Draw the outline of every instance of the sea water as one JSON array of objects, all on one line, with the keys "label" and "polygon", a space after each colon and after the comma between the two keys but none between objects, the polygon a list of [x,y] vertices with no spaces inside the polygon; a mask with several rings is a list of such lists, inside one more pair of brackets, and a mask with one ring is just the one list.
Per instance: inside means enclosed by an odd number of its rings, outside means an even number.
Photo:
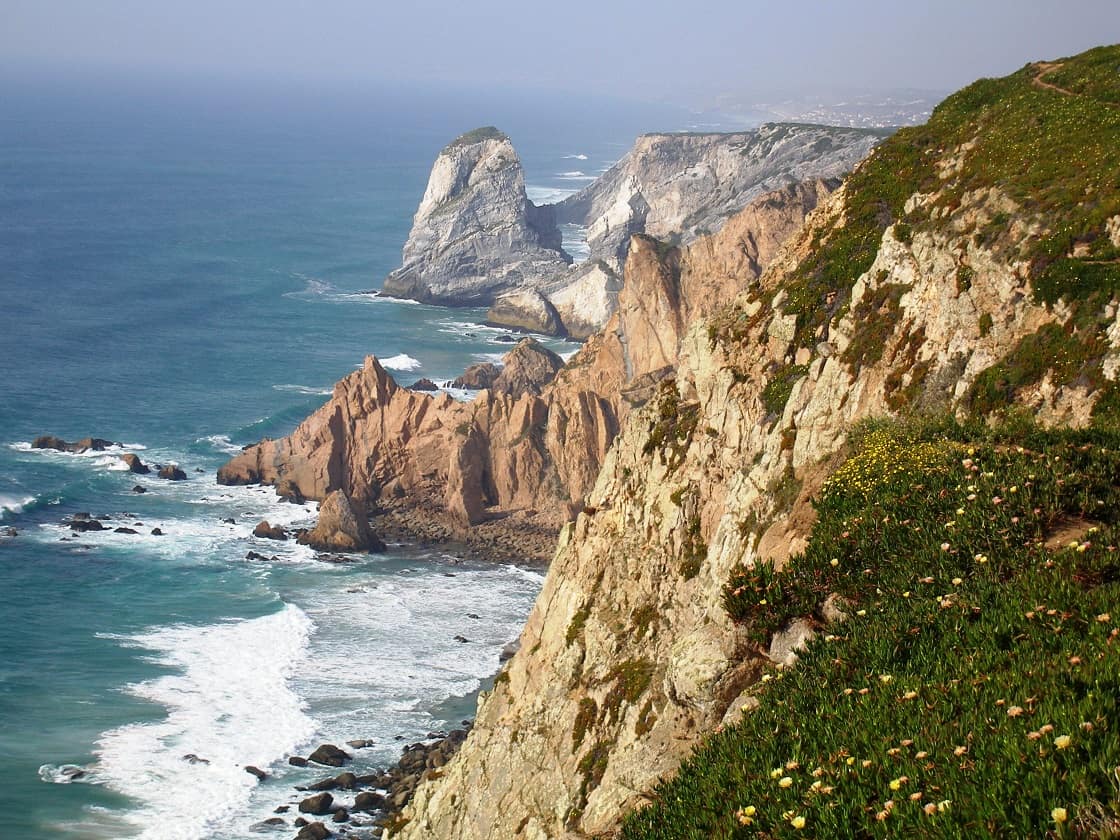
[{"label": "sea water", "polygon": [[[0,835],[15,837],[242,838],[277,806],[298,801],[293,787],[323,774],[290,766],[285,758],[323,743],[368,738],[374,746],[355,751],[357,769],[385,767],[405,744],[470,717],[476,693],[496,671],[500,649],[515,638],[543,579],[541,569],[461,561],[447,553],[404,545],[345,564],[324,563],[303,546],[253,538],[252,527],[262,519],[291,529],[314,522],[314,506],[281,503],[269,488],[229,488],[215,483],[216,468],[248,442],[285,434],[326,399],[333,384],[375,353],[400,382],[450,379],[473,361],[501,357],[504,331],[479,326],[483,313],[396,302],[370,294],[397,262],[433,158],[449,139],[478,125],[497,124],[510,134],[522,158],[533,198],[560,199],[621,156],[639,131],[677,128],[672,111],[569,98],[432,90],[323,91],[90,80],[4,80],[0,117],[0,526],[19,533],[0,542]],[[31,449],[31,440],[46,432],[72,440],[91,435],[122,443],[119,449],[77,455]],[[177,463],[189,476],[182,483],[129,473],[118,455],[133,452],[149,463]],[[105,518],[106,532],[73,533],[65,523],[79,511]],[[563,231],[576,257],[585,256],[578,228]],[[250,764],[271,774],[263,783],[243,769]],[[245,559],[249,550],[277,559],[269,563]],[[576,346],[551,340],[564,353]]]}]

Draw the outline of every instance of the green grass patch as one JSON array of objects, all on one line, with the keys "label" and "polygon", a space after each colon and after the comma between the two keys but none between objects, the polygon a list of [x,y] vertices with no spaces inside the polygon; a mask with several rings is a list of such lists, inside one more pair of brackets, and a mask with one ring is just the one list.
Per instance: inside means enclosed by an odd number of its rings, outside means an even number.
[{"label": "green grass patch", "polygon": [[[823,489],[809,546],[780,573],[760,568],[753,579],[778,598],[792,597],[810,614],[833,591],[848,599],[848,621],[825,628],[792,670],[774,672],[758,686],[761,707],[736,726],[711,737],[654,796],[653,804],[626,817],[622,836],[630,840],[762,837],[882,838],[1109,837],[1120,827],[1120,572],[1120,433],[1101,429],[1046,431],[1024,422],[999,427],[942,420],[911,427],[883,425],[866,429],[851,458]],[[747,627],[773,628],[774,603],[763,604],[741,577],[728,588],[728,607]]]},{"label": "green grass patch", "polygon": [[762,393],[762,400],[768,414],[773,415],[781,415],[797,381],[808,374],[808,365],[783,365],[773,372]]}]

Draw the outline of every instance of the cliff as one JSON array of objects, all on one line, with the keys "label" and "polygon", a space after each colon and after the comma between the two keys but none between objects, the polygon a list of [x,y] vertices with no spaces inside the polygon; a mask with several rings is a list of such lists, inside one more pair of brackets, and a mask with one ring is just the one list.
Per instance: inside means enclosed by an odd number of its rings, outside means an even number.
[{"label": "cliff", "polygon": [[634,237],[616,315],[561,370],[528,338],[505,358],[501,376],[469,403],[400,388],[374,358],[337,384],[329,401],[284,439],[262,441],[236,456],[219,470],[218,481],[227,484],[265,483],[275,485],[282,495],[320,500],[340,489],[363,511],[423,507],[429,517],[443,520],[458,534],[492,520],[514,515],[516,523],[554,534],[581,509],[623,418],[653,395],[658,381],[675,365],[684,325],[745,289],[819,201],[828,195],[830,184],[812,181],[762,196],[730,221],[720,233],[681,251],[645,237]]},{"label": "cliff", "polygon": [[551,208],[534,206],[526,196],[522,166],[508,137],[494,128],[481,128],[463,135],[443,149],[434,164],[424,196],[416,212],[402,258],[402,266],[385,279],[383,293],[439,304],[482,305],[491,303],[498,293],[516,288],[533,287],[564,271],[571,260],[560,248],[560,234]]},{"label": "cliff", "polygon": [[[385,278],[385,294],[450,305],[491,305],[488,321],[528,331],[586,338],[603,329],[615,309],[631,235],[644,233],[685,243],[715,231],[758,196],[793,184],[843,176],[881,139],[882,133],[819,126],[767,125],[755,132],[724,134],[671,134],[643,136],[623,159],[589,187],[560,204],[537,207],[525,197],[524,174],[508,137],[492,128],[474,130],[451,143],[437,157],[402,256],[402,267]],[[591,253],[588,260],[576,266],[562,249],[558,222],[586,226]]]},{"label": "cliff", "polygon": [[[1120,119],[1115,75],[1116,47],[1056,64],[1033,65],[1006,79],[980,81],[939,105],[928,125],[901,131],[885,143],[825,202],[754,283],[743,273],[750,261],[739,247],[712,239],[684,254],[635,237],[627,268],[626,287],[663,290],[630,303],[685,336],[674,374],[657,385],[653,399],[627,416],[577,520],[566,527],[515,656],[480,702],[475,726],[457,757],[421,786],[393,838],[549,838],[612,835],[625,812],[650,801],[652,791],[710,734],[760,704],[761,675],[820,627],[830,611],[821,603],[762,642],[729,613],[723,594],[734,573],[770,565],[779,570],[805,547],[815,515],[810,502],[842,457],[853,426],[869,419],[935,411],[988,419],[1028,412],[1043,424],[1076,427],[1116,421],[1120,346],[1117,256],[1120,252]],[[684,327],[671,298],[710,280],[747,288],[734,303]],[[752,818],[718,788],[703,803],[685,796],[679,810],[723,814],[724,834]],[[1044,815],[1035,827],[1066,818],[1065,809]],[[682,836],[679,821],[650,836]],[[764,597],[751,607],[764,616],[770,607]],[[749,763],[748,744],[734,760]]]}]

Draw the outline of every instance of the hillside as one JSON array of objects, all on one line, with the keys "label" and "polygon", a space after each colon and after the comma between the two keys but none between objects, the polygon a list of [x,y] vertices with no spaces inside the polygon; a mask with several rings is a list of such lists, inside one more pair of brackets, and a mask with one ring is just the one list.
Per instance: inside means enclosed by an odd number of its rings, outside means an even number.
[{"label": "hillside", "polygon": [[[515,655],[480,704],[476,724],[459,755],[422,785],[393,837],[536,838],[612,835],[627,811],[655,802],[626,823],[629,836],[788,835],[842,836],[847,817],[867,819],[866,836],[886,836],[905,812],[905,827],[948,826],[950,836],[1045,834],[1114,806],[1115,662],[1107,606],[1116,596],[1111,554],[1115,397],[1120,341],[1115,293],[1120,239],[1120,48],[1109,47],[972,85],[944,101],[925,126],[902,130],[885,142],[822,206],[736,302],[684,327],[676,372],[624,420],[580,516],[567,528]],[[681,284],[718,278],[734,264],[732,251],[709,250],[710,261],[691,262],[664,246],[656,259],[628,264],[624,284],[640,287],[679,266]],[[913,415],[960,417],[914,430],[853,436],[871,420]],[[1038,726],[1029,753],[1051,762],[1008,769],[1026,750],[1006,720]],[[1071,554],[1046,548],[1066,520],[1087,521]],[[804,640],[820,635],[790,676],[766,679]],[[653,790],[720,727],[726,732],[696,757],[675,785]],[[891,763],[919,752],[936,757],[929,771]],[[1006,674],[1007,684],[964,682],[969,670]],[[840,631],[822,629],[837,607],[856,613]],[[1016,419],[1026,411],[1043,427],[1101,430],[1044,433]],[[917,817],[885,802],[895,785]],[[850,730],[818,718],[843,707]],[[839,758],[860,770],[833,783]],[[814,798],[825,785],[835,788],[835,808]],[[960,470],[981,465],[973,492]],[[964,496],[996,505],[995,520]],[[1012,792],[1016,781],[1036,788],[1028,797]],[[940,823],[921,823],[931,802]],[[949,520],[962,537],[942,536]]]}]

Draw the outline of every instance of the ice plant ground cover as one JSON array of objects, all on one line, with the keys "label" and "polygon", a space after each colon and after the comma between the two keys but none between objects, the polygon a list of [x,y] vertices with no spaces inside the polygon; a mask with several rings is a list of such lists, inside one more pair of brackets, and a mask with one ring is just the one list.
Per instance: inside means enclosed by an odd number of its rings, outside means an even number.
[{"label": "ice plant ground cover", "polygon": [[916,427],[884,424],[862,429],[847,463],[834,473],[817,502],[819,516],[807,549],[782,569],[739,569],[724,591],[728,611],[761,639],[796,615],[815,615],[830,592],[846,598],[847,620],[823,626],[794,669],[771,671],[758,686],[759,708],[738,725],[715,735],[654,796],[653,804],[628,815],[624,838],[793,837],[1112,837],[1120,828],[1120,432],[1045,430],[1023,423],[988,426],[932,420]]}]

